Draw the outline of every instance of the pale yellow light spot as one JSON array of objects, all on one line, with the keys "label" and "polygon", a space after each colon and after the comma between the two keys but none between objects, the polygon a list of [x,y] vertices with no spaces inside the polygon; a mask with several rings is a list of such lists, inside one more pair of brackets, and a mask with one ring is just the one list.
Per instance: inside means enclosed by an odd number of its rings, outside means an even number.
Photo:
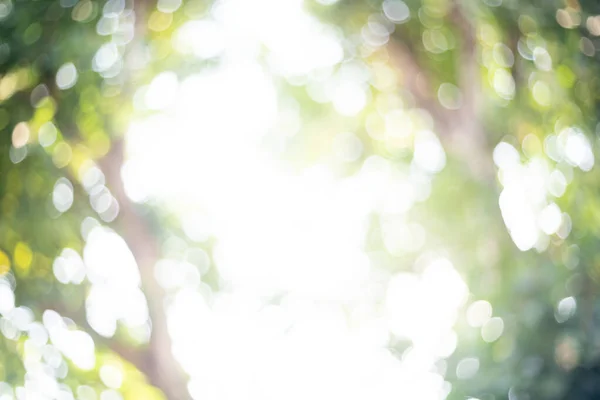
[{"label": "pale yellow light spot", "polygon": [[96,132],[91,135],[88,140],[89,147],[94,157],[98,158],[102,157],[106,155],[110,149],[110,141],[108,137],[102,133]]},{"label": "pale yellow light spot", "polygon": [[595,36],[600,36],[600,16],[596,15],[598,16],[591,16],[587,18],[586,25],[587,28],[590,33]]},{"label": "pale yellow light spot", "polygon": [[570,29],[574,28],[580,25],[581,21],[581,17],[577,11],[571,8],[565,9],[559,9],[556,14],[556,20],[563,28]]},{"label": "pale yellow light spot", "polygon": [[71,160],[72,156],[72,149],[67,143],[63,142],[56,145],[54,150],[52,158],[54,163],[58,168],[62,168],[68,165]]},{"label": "pale yellow light spot", "polygon": [[534,98],[538,104],[546,107],[551,104],[551,91],[548,85],[545,82],[539,81],[534,84],[532,89],[532,93]]},{"label": "pale yellow light spot", "polygon": [[0,81],[0,101],[6,100],[12,96],[17,89],[18,78],[17,74],[11,73],[13,74],[8,74],[3,77]]},{"label": "pale yellow light spot", "polygon": [[94,4],[90,1],[84,1],[77,4],[74,8],[72,12],[72,16],[73,20],[81,22],[85,21],[92,16],[94,9]]},{"label": "pale yellow light spot", "polygon": [[171,25],[172,21],[172,14],[168,13],[163,13],[158,11],[154,11],[151,15],[148,21],[148,27],[152,30],[157,32],[166,30]]},{"label": "pale yellow light spot", "polygon": [[15,247],[14,252],[14,259],[15,265],[21,272],[26,273],[28,272],[30,267],[33,260],[33,253],[27,244],[23,242],[19,242]]},{"label": "pale yellow light spot", "polygon": [[29,139],[30,135],[30,131],[28,125],[24,122],[19,122],[15,127],[12,134],[12,143],[15,148],[20,148],[26,145]]},{"label": "pale yellow light spot", "polygon": [[10,271],[10,260],[7,254],[0,250],[0,276],[4,275]]},{"label": "pale yellow light spot", "polygon": [[564,28],[569,29],[573,28],[574,26],[572,19],[569,13],[564,9],[559,9],[556,13],[556,19],[559,24],[560,25]]}]

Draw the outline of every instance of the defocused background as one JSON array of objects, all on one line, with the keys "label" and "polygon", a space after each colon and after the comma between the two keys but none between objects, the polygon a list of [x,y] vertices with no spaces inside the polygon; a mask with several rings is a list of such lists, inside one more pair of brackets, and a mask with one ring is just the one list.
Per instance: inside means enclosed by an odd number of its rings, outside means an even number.
[{"label": "defocused background", "polygon": [[600,104],[600,4],[593,0],[0,0],[0,399],[124,400],[466,399],[477,400],[600,399],[600,190],[598,109]]}]

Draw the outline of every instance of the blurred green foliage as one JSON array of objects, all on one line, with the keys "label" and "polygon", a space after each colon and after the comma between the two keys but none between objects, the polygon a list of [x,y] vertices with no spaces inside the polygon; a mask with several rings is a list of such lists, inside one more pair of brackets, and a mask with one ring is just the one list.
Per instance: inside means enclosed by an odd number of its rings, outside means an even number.
[{"label": "blurred green foliage", "polygon": [[[361,59],[381,85],[371,82],[369,104],[356,117],[341,117],[329,106],[313,101],[302,86],[281,80],[281,89],[301,105],[301,111],[319,128],[295,137],[287,155],[309,163],[318,158],[327,127],[354,129],[370,155],[378,155],[403,168],[413,157],[411,140],[387,141],[376,136],[378,112],[397,96],[424,126],[431,124],[447,150],[447,166],[432,179],[430,198],[412,208],[407,218],[420,223],[429,234],[424,250],[442,248],[453,257],[470,289],[472,300],[487,299],[504,323],[503,336],[487,343],[462,313],[457,324],[458,348],[445,362],[445,378],[453,385],[448,399],[590,399],[599,396],[597,364],[600,354],[599,278],[600,176],[597,168],[581,168],[547,154],[548,138],[574,125],[579,128],[597,155],[600,60],[600,4],[591,0],[539,1],[493,0],[465,2],[446,0],[367,0],[361,1],[341,0],[331,6],[307,1],[306,8],[353,42],[358,53],[347,58]],[[87,0],[25,1],[0,0],[0,272],[15,288],[16,304],[31,310],[36,321],[47,308],[76,313],[84,308],[87,287],[59,283],[52,272],[53,261],[65,247],[81,252],[84,244],[80,226],[85,217],[99,217],[89,204],[81,173],[107,155],[113,143],[122,139],[133,111],[134,92],[163,70],[175,71],[181,78],[215,64],[218,60],[200,60],[174,52],[171,43],[172,34],[186,21],[204,16],[212,6],[207,2],[189,0],[172,12],[159,11],[151,1],[97,1]],[[518,150],[522,164],[539,159],[568,178],[568,186],[554,201],[570,219],[570,232],[564,235],[550,234],[545,246],[521,252],[508,234],[497,200],[502,190],[501,174],[493,163],[495,145],[504,141]],[[24,384],[23,356],[26,334],[11,337],[0,336],[0,380],[15,386]],[[69,363],[68,372],[58,378],[75,392],[82,384],[104,391],[97,369],[107,361],[125,362],[98,338],[96,370],[84,371]],[[368,249],[382,254],[380,262],[392,271],[410,269],[420,254],[391,254],[386,251],[376,219],[369,233]],[[159,399],[163,395],[151,388],[134,365],[125,364],[125,383],[120,389],[125,399]],[[167,211],[147,205],[136,205],[152,222],[158,236],[185,236]],[[463,103],[475,107],[464,115],[439,105],[438,87],[448,82],[462,91]],[[68,211],[60,212],[53,206],[52,195],[57,179],[65,177],[72,183],[74,201]],[[474,355],[480,358],[480,371],[474,379],[459,379],[455,372],[460,359]],[[384,19],[385,4],[403,4],[411,16],[396,23]],[[390,29],[382,45],[361,45],[365,29]],[[419,69],[417,76],[396,62],[392,45],[400,45]],[[560,300],[571,297],[576,298],[577,312],[563,321],[555,316]],[[117,52],[120,61],[106,69],[93,60],[101,47]],[[444,122],[457,120],[477,125],[467,133],[453,132]],[[144,347],[120,328],[115,338],[133,349]],[[56,75],[69,63],[76,69],[64,83]],[[121,22],[115,30],[106,24],[111,13]],[[428,80],[416,95],[411,88],[420,78]],[[212,270],[206,282],[217,289],[218,278]],[[393,342],[389,344],[402,353],[407,343]],[[474,84],[475,98],[468,97],[469,84]],[[432,121],[418,113],[424,109],[432,115]],[[359,165],[354,163],[345,173],[352,173]],[[468,159],[487,160],[487,166]],[[119,225],[107,217],[106,224]]]}]

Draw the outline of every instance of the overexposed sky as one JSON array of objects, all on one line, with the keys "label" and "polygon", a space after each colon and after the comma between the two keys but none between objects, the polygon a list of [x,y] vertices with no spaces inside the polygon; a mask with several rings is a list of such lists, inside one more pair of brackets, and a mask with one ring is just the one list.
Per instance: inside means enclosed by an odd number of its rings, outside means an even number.
[{"label": "overexposed sky", "polygon": [[[442,258],[426,260],[423,274],[390,275],[374,268],[363,248],[370,214],[393,213],[385,231],[397,241],[410,236],[402,217],[424,189],[380,157],[369,157],[357,174],[340,179],[326,162],[298,171],[263,146],[265,136],[282,128],[278,122],[283,114],[302,127],[301,112],[284,101],[276,83],[277,79],[321,79],[321,101],[331,102],[338,113],[350,117],[363,110],[369,97],[367,69],[352,61],[333,73],[344,57],[343,37],[333,28],[322,24],[302,10],[301,0],[247,2],[232,0],[218,2],[203,20],[187,22],[175,36],[175,47],[191,57],[222,59],[218,66],[200,72],[179,82],[174,74],[164,71],[145,90],[142,107],[161,110],[156,116],[134,122],[128,135],[129,161],[124,171],[128,193],[135,201],[157,200],[178,215],[187,234],[200,242],[210,236],[216,240],[213,258],[222,280],[222,291],[209,294],[189,284],[179,289],[169,310],[169,324],[174,341],[174,353],[191,377],[190,390],[195,399],[263,399],[400,398],[443,399],[449,388],[434,363],[453,352],[457,340],[452,328],[457,310],[466,300],[467,288],[449,260]],[[428,174],[442,169],[446,158],[434,134],[421,133],[417,142],[421,149],[415,160]],[[360,158],[364,146],[353,133],[339,132],[331,155],[341,161]],[[391,334],[415,340],[414,348],[401,361],[386,349]],[[258,61],[259,46],[268,48],[266,62]],[[280,135],[295,135],[295,130]]]}]

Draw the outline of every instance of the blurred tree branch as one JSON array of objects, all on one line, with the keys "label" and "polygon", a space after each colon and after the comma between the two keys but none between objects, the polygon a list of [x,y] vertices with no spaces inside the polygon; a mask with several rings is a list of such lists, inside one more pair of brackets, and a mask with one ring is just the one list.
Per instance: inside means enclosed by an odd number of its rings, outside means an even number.
[{"label": "blurred tree branch", "polygon": [[147,375],[146,371],[142,369],[144,367],[145,349],[135,348],[127,344],[121,343],[118,339],[105,337],[97,333],[89,324],[86,317],[86,312],[85,308],[81,308],[74,310],[70,309],[65,303],[55,303],[46,308],[56,311],[62,316],[71,320],[81,329],[85,330],[92,338],[97,347],[104,347],[111,351],[120,357],[125,361],[130,363],[137,367],[141,372]]},{"label": "blurred tree branch", "polygon": [[447,149],[461,158],[470,170],[473,176],[485,182],[494,182],[494,168],[489,147],[480,117],[480,107],[482,99],[481,87],[478,81],[480,74],[477,53],[477,45],[475,28],[467,15],[468,11],[465,5],[456,0],[448,17],[457,28],[459,39],[458,75],[456,79],[462,98],[460,109],[453,110],[442,107],[437,98],[436,89],[430,77],[430,72],[423,64],[414,48],[404,43],[399,35],[392,36],[386,47],[393,65],[400,71],[403,85],[415,98],[416,106],[429,112],[434,120],[436,130]]},{"label": "blurred tree branch", "polygon": [[393,65],[400,71],[402,82],[404,86],[414,97],[417,106],[429,112],[435,121],[443,125],[447,124],[451,116],[439,103],[434,95],[434,91],[426,69],[422,67],[421,63],[414,49],[402,42],[397,38],[392,37],[387,46],[387,50]]},{"label": "blurred tree branch", "polygon": [[[87,321],[85,309],[72,310],[65,304],[53,304],[51,308],[63,316],[71,319],[80,327],[90,334],[96,344],[106,347],[137,367],[149,380],[151,384],[162,390],[168,399],[185,400],[190,398],[187,389],[187,376],[173,355],[164,302],[165,292],[156,280],[154,274],[154,266],[160,257],[160,244],[145,218],[127,196],[121,174],[124,157],[124,139],[114,139],[109,153],[98,163],[105,175],[106,183],[119,205],[119,214],[114,224],[114,228],[125,240],[136,260],[141,278],[141,285],[147,301],[152,327],[150,342],[146,345],[136,349],[120,343],[118,339],[104,337],[96,333]],[[70,176],[71,181],[79,182],[74,176]]]},{"label": "blurred tree branch", "polygon": [[[142,289],[147,300],[152,326],[151,338],[137,367],[145,373],[152,384],[161,389],[168,399],[175,400],[191,399],[187,389],[187,376],[173,355],[171,338],[169,334],[164,300],[165,292],[156,280],[154,274],[154,267],[160,256],[160,244],[148,223],[128,197],[125,191],[121,173],[124,160],[124,138],[114,138],[110,152],[98,163],[106,178],[106,183],[119,205],[119,215],[116,221],[118,230],[130,248],[137,262],[140,274]],[[135,68],[137,63],[136,57],[144,53],[144,44],[147,30],[146,23],[150,3],[146,0],[134,0],[135,24],[135,35],[125,56],[126,63]],[[128,90],[124,90],[125,95],[132,94],[133,77],[126,76]]]},{"label": "blurred tree branch", "polygon": [[[160,256],[160,243],[148,223],[126,194],[121,174],[124,158],[124,134],[114,134],[110,152],[97,162],[105,175],[107,186],[119,204],[119,214],[114,224],[117,231],[127,243],[135,258],[140,272],[142,290],[146,297],[152,326],[151,337],[147,345],[137,349],[124,345],[114,338],[106,338],[96,333],[87,322],[85,309],[75,311],[69,310],[65,305],[53,307],[62,315],[71,319],[90,334],[97,344],[108,348],[127,361],[133,364],[146,375],[151,384],[160,389],[168,399],[175,400],[191,399],[187,389],[187,376],[173,355],[164,302],[165,292],[154,277],[154,267]],[[131,101],[136,82],[135,73],[139,63],[139,57],[145,53],[146,17],[149,5],[148,0],[135,0],[133,4],[135,16],[135,35],[124,55],[126,63],[123,73],[125,82],[122,94],[124,101]],[[53,79],[46,83],[55,97],[61,95]],[[70,176],[72,182],[81,181],[75,176]]]},{"label": "blurred tree branch", "polygon": [[149,225],[126,195],[121,175],[121,169],[124,158],[124,144],[122,140],[116,140],[107,156],[100,161],[100,165],[106,176],[107,184],[121,207],[117,221],[118,230],[129,246],[138,264],[142,283],[142,289],[146,297],[152,322],[152,331],[150,341],[143,355],[142,362],[136,366],[146,373],[152,384],[160,388],[169,399],[185,400],[190,398],[187,389],[187,377],[180,365],[173,356],[171,339],[168,330],[164,301],[165,293],[154,277],[154,267],[160,256],[160,246]]}]

